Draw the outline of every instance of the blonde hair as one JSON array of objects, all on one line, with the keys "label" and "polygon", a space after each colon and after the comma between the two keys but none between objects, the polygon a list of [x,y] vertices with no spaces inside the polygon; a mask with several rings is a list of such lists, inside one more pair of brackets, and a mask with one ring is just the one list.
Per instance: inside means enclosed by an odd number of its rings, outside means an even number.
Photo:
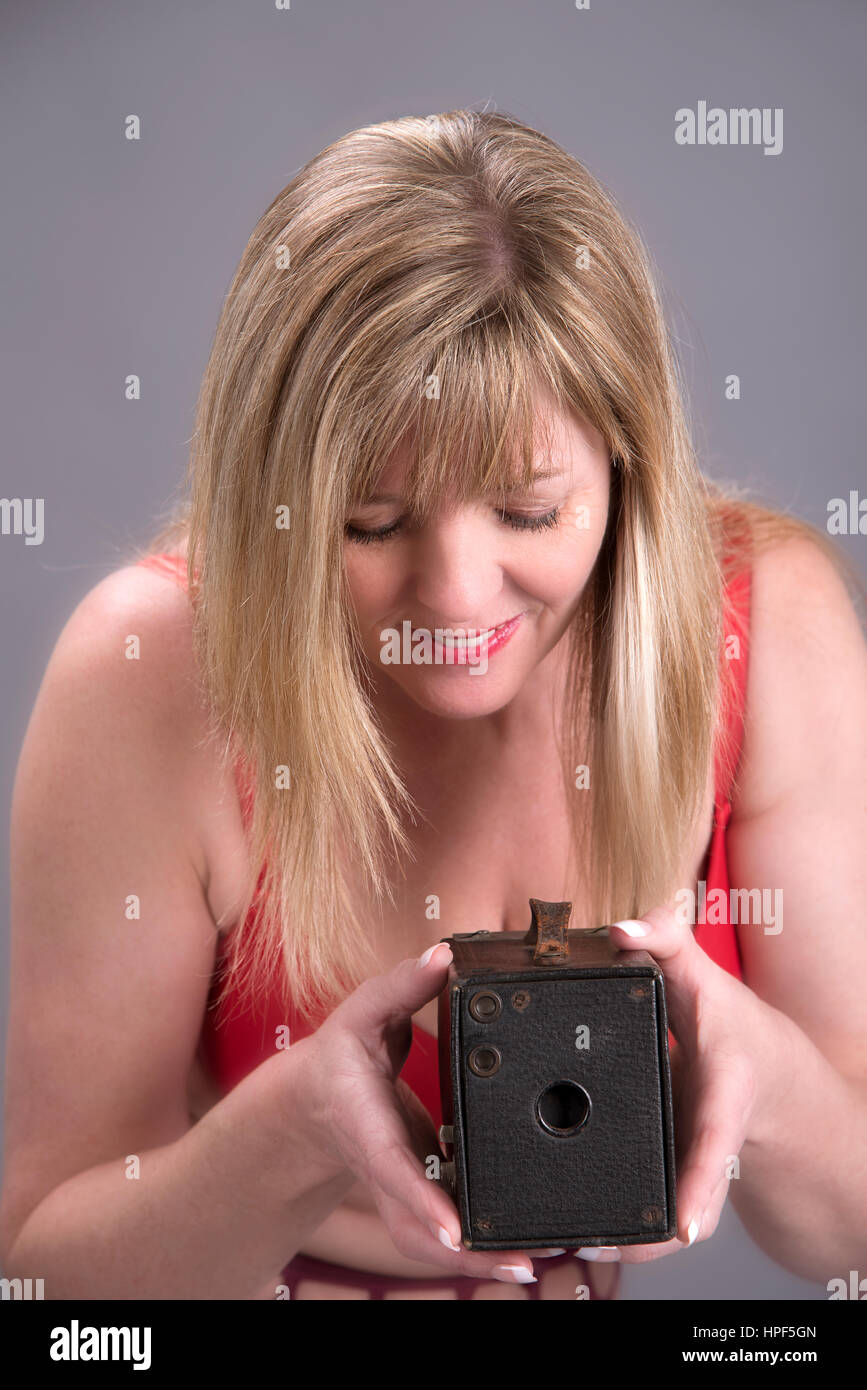
[{"label": "blonde hair", "polygon": [[344,520],[397,447],[408,446],[405,505],[420,517],[446,483],[462,497],[491,496],[531,484],[538,433],[533,394],[539,384],[602,433],[612,461],[609,527],[569,635],[571,701],[561,750],[568,787],[579,763],[592,768],[589,814],[579,815],[576,793],[573,849],[590,882],[586,900],[574,904],[572,924],[587,926],[639,915],[669,897],[703,794],[725,707],[722,586],[749,563],[753,548],[790,535],[809,536],[846,569],[840,555],[819,530],[705,479],[698,467],[686,422],[683,395],[647,253],[611,197],[583,165],[546,136],[507,114],[466,110],[384,122],[350,132],[315,156],[274,199],[253,230],[223,306],[198,401],[187,502],[149,546],[153,552],[188,531],[188,575],[198,661],[227,754],[243,755],[251,776],[250,879],[223,988],[246,989],[251,1002],[277,979],[286,1002],[315,1018],[376,970],[374,913],[363,914],[357,897],[394,904],[392,878],[411,851],[402,821],[416,812],[370,701],[343,568]]}]

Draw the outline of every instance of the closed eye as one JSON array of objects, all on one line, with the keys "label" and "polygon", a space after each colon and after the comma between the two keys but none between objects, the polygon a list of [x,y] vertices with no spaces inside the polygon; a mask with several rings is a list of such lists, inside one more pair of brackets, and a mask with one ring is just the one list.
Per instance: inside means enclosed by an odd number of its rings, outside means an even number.
[{"label": "closed eye", "polygon": [[[495,514],[500,521],[516,530],[539,531],[557,526],[561,509],[557,507],[544,514],[524,514],[497,509]],[[345,524],[345,534],[348,539],[363,544],[386,540],[398,534],[401,528],[401,521],[398,520],[387,527],[376,530],[364,530],[349,523]]]}]

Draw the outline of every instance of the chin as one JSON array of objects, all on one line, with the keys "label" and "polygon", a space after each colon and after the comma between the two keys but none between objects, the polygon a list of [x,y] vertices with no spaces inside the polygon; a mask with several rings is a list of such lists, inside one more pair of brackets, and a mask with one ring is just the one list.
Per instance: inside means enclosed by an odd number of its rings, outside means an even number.
[{"label": "chin", "polygon": [[411,687],[402,685],[403,692],[417,705],[431,714],[445,718],[467,720],[492,714],[505,707],[515,695],[516,691],[506,687],[502,681],[490,682],[487,674],[458,680],[440,681],[423,681]]}]

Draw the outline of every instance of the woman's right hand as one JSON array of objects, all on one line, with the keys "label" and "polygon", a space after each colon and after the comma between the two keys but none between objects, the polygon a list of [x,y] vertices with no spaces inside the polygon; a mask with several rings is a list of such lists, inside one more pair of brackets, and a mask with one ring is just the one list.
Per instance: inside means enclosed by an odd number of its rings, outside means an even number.
[{"label": "woman's right hand", "polygon": [[[420,958],[404,960],[390,972],[371,978],[356,988],[302,1044],[306,1058],[302,1093],[305,1099],[305,1127],[326,1160],[350,1170],[369,1190],[396,1249],[409,1258],[442,1267],[447,1274],[500,1279],[506,1282],[531,1282],[534,1272],[527,1251],[471,1252],[462,1245],[459,1212],[441,1185],[425,1175],[425,1160],[431,1155],[442,1155],[431,1115],[399,1075],[412,1046],[412,1016],[443,989],[452,956],[447,944],[439,944]],[[548,1253],[534,1249],[534,1257]]]}]

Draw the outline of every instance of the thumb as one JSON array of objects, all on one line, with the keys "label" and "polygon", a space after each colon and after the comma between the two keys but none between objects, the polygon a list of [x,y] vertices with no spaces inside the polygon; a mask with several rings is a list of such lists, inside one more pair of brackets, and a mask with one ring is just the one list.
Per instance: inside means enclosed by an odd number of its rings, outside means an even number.
[{"label": "thumb", "polygon": [[412,1015],[440,993],[445,983],[447,970],[452,958],[452,952],[446,943],[441,942],[430,948],[418,959],[410,958],[401,962],[389,972],[371,978],[358,987],[342,1004],[342,1022],[361,1035],[379,1035],[384,1029],[409,1024]]},{"label": "thumb", "polygon": [[718,996],[720,988],[726,989],[729,978],[710,958],[695,940],[691,929],[667,904],[647,912],[643,918],[612,924],[612,928],[617,934],[612,938],[617,946],[625,950],[645,949],[663,968],[667,1009],[675,1037],[694,1051],[697,1039],[697,1032],[703,1005]]}]

